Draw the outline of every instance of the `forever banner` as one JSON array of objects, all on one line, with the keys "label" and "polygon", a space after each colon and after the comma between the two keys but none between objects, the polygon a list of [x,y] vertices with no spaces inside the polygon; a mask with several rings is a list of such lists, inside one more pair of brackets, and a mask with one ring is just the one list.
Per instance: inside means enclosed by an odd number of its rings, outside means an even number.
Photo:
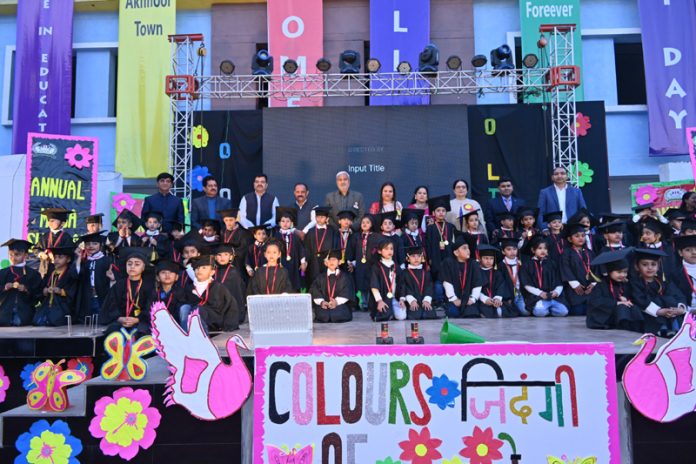
[{"label": "forever banner", "polygon": [[167,35],[176,33],[176,0],[121,0],[119,10],[119,51],[117,99],[116,158],[116,169],[126,177],[138,178],[153,177],[168,168],[168,147],[169,99],[165,93],[165,76],[171,72],[170,51]]}]

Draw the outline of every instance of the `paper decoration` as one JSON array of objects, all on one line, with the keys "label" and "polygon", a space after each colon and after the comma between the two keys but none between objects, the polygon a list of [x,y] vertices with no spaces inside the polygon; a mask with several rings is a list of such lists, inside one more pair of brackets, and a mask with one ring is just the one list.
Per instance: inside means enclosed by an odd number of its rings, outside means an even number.
[{"label": "paper decoration", "polygon": [[13,462],[18,463],[43,464],[79,464],[77,457],[82,452],[83,448],[81,441],[72,435],[68,424],[61,420],[57,420],[51,424],[45,420],[39,420],[31,425],[30,430],[20,435],[14,444],[20,454]]},{"label": "paper decoration", "polygon": [[93,362],[91,357],[77,357],[69,360],[67,365],[68,369],[73,369],[78,370],[86,374],[86,379],[91,379],[93,375],[94,367]]},{"label": "paper decoration", "polygon": [[267,447],[267,451],[271,460],[275,464],[311,464],[313,461],[313,450],[312,446],[298,447],[291,449],[291,450],[278,448],[269,444]]},{"label": "paper decoration", "polygon": [[564,455],[560,458],[552,456],[548,456],[548,464],[597,464],[597,458],[595,457],[576,458],[573,460]]},{"label": "paper decoration", "polygon": [[251,390],[251,375],[239,353],[238,347],[248,349],[243,339],[236,334],[227,340],[226,348],[230,361],[229,365],[223,362],[215,346],[204,331],[198,312],[194,311],[189,317],[189,333],[184,332],[175,321],[163,303],[154,303],[151,309],[152,325],[152,332],[161,356],[169,363],[171,375],[167,383],[167,397],[165,401],[167,405],[178,404],[184,407],[195,417],[205,420],[215,420],[227,417],[238,411],[247,399]]},{"label": "paper decoration", "polygon": [[30,409],[61,412],[65,410],[69,405],[68,397],[65,389],[69,386],[78,384],[85,380],[86,376],[83,372],[75,370],[62,370],[61,364],[65,361],[61,360],[57,365],[48,360],[39,365],[32,373],[32,384],[36,386],[27,394],[27,405]]},{"label": "paper decoration", "polygon": [[0,403],[4,402],[6,398],[6,392],[10,386],[10,381],[9,377],[5,375],[4,369],[2,365],[0,365]]},{"label": "paper decoration", "polygon": [[684,180],[682,181],[645,183],[631,185],[632,203],[632,207],[653,203],[655,207],[660,213],[664,214],[665,210],[669,208],[677,208],[680,206],[682,197],[686,192],[695,190],[694,180]]},{"label": "paper decoration", "polygon": [[32,374],[37,367],[42,364],[40,361],[35,363],[30,363],[24,366],[24,367],[20,374],[20,377],[22,381],[22,387],[27,391],[29,391],[35,387],[32,378]]},{"label": "paper decoration", "polygon": [[136,341],[134,339],[137,329],[129,331],[123,328],[118,332],[111,332],[105,339],[104,343],[105,349],[110,358],[102,365],[101,372],[101,376],[107,380],[141,380],[146,376],[147,365],[142,358],[146,355],[152,353],[155,349],[154,339],[150,336],[144,336]]},{"label": "paper decoration", "polygon": [[210,173],[207,166],[203,166],[195,165],[190,172],[189,179],[191,185],[191,189],[196,191],[203,192],[203,179],[209,175]]},{"label": "paper decoration", "polygon": [[129,387],[117,389],[112,396],[106,396],[96,401],[94,410],[95,416],[90,422],[89,431],[94,438],[101,438],[100,449],[107,456],[118,456],[126,460],[130,460],[137,455],[140,449],[149,449],[156,439],[156,430],[160,423],[161,415],[156,408],[150,406],[152,399],[149,392],[143,389],[134,390]]},{"label": "paper decoration", "polygon": [[428,427],[424,427],[420,432],[414,429],[409,429],[408,434],[408,439],[397,443],[402,450],[400,455],[400,459],[412,462],[418,462],[424,464],[432,464],[434,460],[442,458],[442,454],[438,451],[438,447],[442,444],[442,440],[431,437]]},{"label": "paper decoration", "polygon": [[696,409],[696,390],[693,386],[696,382],[695,368],[692,353],[696,348],[696,321],[692,312],[688,312],[680,329],[676,335],[659,349],[653,361],[646,362],[656,345],[656,337],[650,333],[640,337],[643,344],[640,350],[627,365],[623,374],[623,387],[630,402],[643,416],[658,422],[671,422]]}]

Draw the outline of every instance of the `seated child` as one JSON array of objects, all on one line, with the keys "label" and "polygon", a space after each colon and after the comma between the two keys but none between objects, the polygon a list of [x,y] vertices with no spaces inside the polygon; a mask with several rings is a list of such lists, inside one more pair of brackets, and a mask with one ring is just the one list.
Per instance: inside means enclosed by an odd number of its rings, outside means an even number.
[{"label": "seated child", "polygon": [[98,233],[102,231],[103,227],[103,213],[98,213],[93,215],[89,215],[85,218],[85,222],[87,231],[86,234]]},{"label": "seated child", "polygon": [[214,219],[205,219],[202,223],[202,227],[200,231],[201,236],[206,243],[211,243],[218,242],[220,234],[221,229],[220,222]]},{"label": "seated child", "polygon": [[163,302],[170,314],[178,321],[180,321],[180,315],[182,310],[189,310],[190,306],[187,300],[187,294],[183,287],[176,284],[179,279],[179,275],[183,268],[183,266],[173,261],[164,259],[157,262],[155,269],[155,277],[156,281],[154,302]]},{"label": "seated child", "polygon": [[548,251],[547,244],[543,237],[535,236],[528,243],[528,254],[533,257],[522,268],[520,275],[520,281],[525,291],[524,296],[527,310],[537,317],[545,317],[549,315],[556,317],[568,316],[568,310],[561,296],[563,288],[559,273],[555,265],[548,258]]},{"label": "seated child", "polygon": [[141,245],[141,238],[134,233],[142,226],[140,218],[128,209],[123,209],[119,214],[112,224],[116,231],[110,232],[107,236],[106,245],[112,253],[116,248],[127,247],[137,247]]},{"label": "seated child", "polygon": [[355,300],[355,293],[350,275],[339,268],[343,252],[340,248],[326,252],[325,258],[326,272],[317,276],[310,288],[310,293],[312,297],[315,320],[322,323],[331,322],[347,322],[352,320],[352,312],[349,304]]},{"label": "seated child", "polygon": [[443,286],[448,303],[446,307],[446,316],[451,317],[478,318],[481,316],[477,303],[480,294],[482,283],[479,267],[472,256],[476,246],[472,236],[468,234],[457,233],[453,245],[453,255],[445,260],[442,265]]},{"label": "seated child", "polygon": [[72,246],[73,242],[72,236],[63,229],[69,217],[74,214],[74,211],[60,208],[47,208],[42,211],[41,215],[46,217],[48,229],[48,231],[41,233],[34,248],[40,261],[39,268],[39,272],[43,278],[47,273],[50,259],[47,253],[48,249]]},{"label": "seated child", "polygon": [[35,297],[40,292],[41,280],[40,274],[27,266],[26,261],[28,253],[32,246],[30,242],[23,240],[11,239],[1,245],[9,248],[9,256],[10,266],[0,270],[0,326],[23,326],[31,324],[34,314]]},{"label": "seated child", "polygon": [[401,227],[401,223],[397,218],[397,212],[395,211],[377,214],[375,216],[381,234],[381,238],[392,242],[394,250],[394,254],[393,258],[397,265],[400,266],[405,262],[405,256],[404,247],[400,237],[396,232],[396,229]]},{"label": "seated child", "polygon": [[293,291],[288,275],[287,270],[283,268],[280,262],[281,258],[282,248],[281,244],[277,240],[273,239],[264,245],[264,256],[265,264],[256,271],[248,283],[247,295],[267,295],[289,293]]},{"label": "seated child", "polygon": [[[407,309],[407,320],[437,319],[437,315],[435,310],[432,305],[433,293],[433,286],[430,274],[424,267],[424,255],[422,246],[410,246],[405,249],[407,262],[406,269],[400,274],[400,278],[397,284],[400,299]],[[418,228],[422,222],[418,219]]]},{"label": "seated child", "polygon": [[372,267],[370,281],[370,293],[368,301],[368,307],[372,320],[376,322],[388,321],[392,319],[403,320],[407,317],[405,309],[399,301],[396,294],[397,288],[397,283],[400,271],[399,267],[394,260],[394,242],[385,237],[379,242],[378,251],[380,258]]},{"label": "seated child", "polygon": [[510,305],[512,295],[507,292],[508,287],[505,283],[504,277],[502,273],[498,272],[497,263],[500,252],[497,248],[484,244],[477,247],[480,256],[479,263],[481,274],[482,284],[477,305],[481,316],[486,318],[517,317],[517,310]]},{"label": "seated child", "polygon": [[195,280],[187,286],[187,302],[191,305],[189,309],[184,308],[180,309],[180,323],[183,330],[188,330],[189,315],[191,311],[198,309],[206,333],[213,331],[233,331],[239,329],[239,309],[235,300],[223,285],[214,280],[215,271],[215,264],[214,257],[210,255],[201,255],[192,259],[191,264],[195,272]]},{"label": "seated child", "polygon": [[672,281],[686,298],[686,306],[691,310],[696,310],[696,235],[682,235],[674,239],[674,244],[682,261],[682,265],[675,269],[671,277]]},{"label": "seated child", "polygon": [[75,253],[75,246],[49,248],[48,253],[53,259],[53,263],[41,284],[43,291],[41,301],[33,320],[33,326],[61,326],[67,324],[66,316],[72,316],[75,310],[75,304],[77,288],[77,274],[69,268]]},{"label": "seated child", "polygon": [[83,235],[79,238],[79,242],[84,245],[84,249],[75,255],[74,270],[77,275],[77,306],[76,310],[77,320],[72,322],[82,323],[88,317],[98,315],[110,288],[113,275],[111,269],[112,259],[104,253],[103,249],[106,237],[99,232]]},{"label": "seated child", "polygon": [[143,219],[145,222],[145,234],[142,238],[142,246],[149,248],[151,261],[154,262],[160,259],[169,259],[171,246],[169,238],[166,234],[161,232],[163,218],[160,212],[149,212]]}]

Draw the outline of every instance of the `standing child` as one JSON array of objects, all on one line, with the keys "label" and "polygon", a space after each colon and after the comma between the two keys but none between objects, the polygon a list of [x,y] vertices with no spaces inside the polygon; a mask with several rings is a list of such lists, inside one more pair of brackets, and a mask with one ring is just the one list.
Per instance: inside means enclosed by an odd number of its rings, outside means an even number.
[{"label": "standing child", "polygon": [[112,259],[104,254],[103,249],[106,237],[100,233],[89,233],[80,237],[79,242],[84,245],[84,249],[76,252],[74,269],[77,274],[78,285],[77,290],[77,305],[76,312],[77,318],[76,322],[83,322],[86,317],[92,317],[98,315],[109,290],[113,273],[111,269]]},{"label": "standing child", "polygon": [[291,285],[294,292],[299,292],[302,286],[301,274],[304,274],[307,268],[307,262],[303,243],[299,233],[294,226],[298,211],[294,208],[276,207],[276,217],[279,227],[278,231],[273,233],[273,238],[279,240],[282,245],[282,266],[287,270]]},{"label": "standing child", "polygon": [[561,278],[563,282],[570,315],[587,315],[587,300],[597,284],[598,280],[591,267],[591,262],[594,258],[594,253],[586,247],[585,225],[576,223],[566,225],[565,235],[569,245],[564,251],[561,257],[560,270]]},{"label": "standing child", "polygon": [[394,245],[392,241],[384,238],[379,243],[378,247],[379,261],[374,264],[372,268],[370,280],[370,295],[368,301],[368,306],[372,320],[376,322],[387,321],[393,318],[397,320],[403,320],[407,317],[405,309],[400,302],[396,295],[397,289],[397,284],[400,269],[394,260]]},{"label": "standing child", "polygon": [[482,283],[481,290],[479,295],[478,308],[481,315],[486,318],[517,317],[517,312],[510,303],[512,298],[512,293],[508,293],[508,287],[505,282],[503,274],[498,272],[497,265],[499,258],[500,251],[496,248],[492,246],[483,244],[476,248],[480,256],[479,261]]},{"label": "standing child", "polygon": [[426,229],[425,240],[425,250],[434,287],[434,300],[436,305],[446,302],[443,287],[442,265],[444,261],[452,255],[455,229],[453,225],[445,221],[446,214],[450,209],[449,195],[442,195],[428,200],[428,206],[434,220],[433,224],[428,225]]},{"label": "standing child", "polygon": [[523,254],[530,249],[528,245],[532,238],[536,237],[540,232],[536,226],[536,219],[538,215],[538,208],[534,208],[524,207],[519,210],[517,216],[517,227],[520,238],[518,245],[518,248]]},{"label": "standing child", "polygon": [[348,272],[352,272],[353,270],[350,261],[346,258],[353,230],[352,229],[353,222],[356,216],[352,210],[342,210],[337,214],[337,218],[339,226],[338,235],[339,243],[339,247],[341,251],[340,266],[343,271]]},{"label": "standing child", "polygon": [[248,246],[248,248],[245,266],[248,277],[251,278],[255,275],[255,272],[265,264],[265,249],[268,237],[266,225],[261,225],[249,228],[255,241]]},{"label": "standing child", "polygon": [[215,249],[215,254],[216,270],[214,279],[225,287],[235,300],[239,311],[239,321],[240,325],[245,319],[246,315],[246,287],[239,271],[234,264],[235,250],[233,245],[221,243]]},{"label": "standing child", "polygon": [[349,303],[354,302],[355,294],[351,277],[339,268],[343,253],[340,248],[326,253],[325,258],[326,272],[317,276],[310,288],[310,293],[312,297],[315,320],[322,323],[331,322],[337,323],[352,321],[352,312]]},{"label": "standing child", "polygon": [[243,270],[245,267],[246,257],[249,246],[253,239],[249,232],[238,224],[238,208],[231,208],[217,211],[221,217],[224,225],[224,228],[221,233],[220,239],[222,243],[230,245],[234,247],[234,263],[237,269]]},{"label": "standing child", "polygon": [[[401,238],[404,249],[412,247],[421,247],[424,251],[425,238],[425,234],[422,227],[425,211],[421,209],[407,208],[402,211],[402,222],[404,226]],[[423,254],[424,263],[425,265],[427,255]]]},{"label": "standing child", "polygon": [[85,221],[87,231],[85,232],[88,234],[96,233],[100,232],[103,228],[103,219],[104,213],[96,213],[98,214],[90,215],[86,216]]},{"label": "standing child", "polygon": [[188,305],[186,292],[182,286],[176,284],[179,279],[179,275],[183,268],[180,264],[169,260],[164,259],[157,262],[155,269],[155,296],[154,301],[163,303],[171,315],[179,322],[181,311],[191,309]]},{"label": "standing child", "polygon": [[67,323],[66,316],[74,314],[75,308],[75,301],[77,286],[76,274],[70,270],[70,265],[75,253],[75,246],[49,248],[48,253],[53,259],[53,264],[42,281],[43,297],[34,317],[33,326],[62,326]]},{"label": "standing child", "polygon": [[202,227],[200,233],[204,241],[208,243],[215,243],[220,241],[220,235],[221,229],[220,222],[215,219],[205,219],[202,223]]},{"label": "standing child", "polygon": [[305,251],[308,264],[306,274],[308,284],[313,282],[315,278],[326,270],[323,257],[329,250],[337,248],[339,243],[338,232],[333,226],[329,224],[329,216],[331,212],[331,207],[324,206],[314,208],[316,225],[308,230],[304,238]]},{"label": "standing child", "polygon": [[354,270],[354,277],[356,290],[360,293],[360,306],[363,311],[367,311],[367,303],[369,296],[371,268],[375,261],[375,255],[379,241],[379,235],[374,232],[374,217],[370,215],[365,215],[361,220],[359,233],[352,234],[346,258],[351,264]]},{"label": "standing child", "polygon": [[471,211],[466,212],[463,216],[464,228],[463,232],[471,235],[475,244],[476,250],[475,254],[476,260],[480,259],[478,251],[478,247],[482,245],[488,245],[488,238],[485,233],[485,228],[480,227],[479,216],[479,210],[476,209]]},{"label": "standing child", "polygon": [[528,252],[532,257],[520,272],[520,281],[525,291],[526,308],[536,317],[545,317],[549,315],[556,317],[563,317],[568,315],[568,310],[561,297],[563,287],[559,273],[554,263],[547,259],[548,255],[547,243],[543,237],[535,236],[528,243]]},{"label": "standing child", "polygon": [[9,256],[10,266],[0,270],[0,326],[23,326],[31,324],[34,314],[35,297],[40,292],[41,278],[40,274],[27,266],[26,261],[29,250],[32,246],[30,242],[23,240],[11,239],[1,245],[9,248]]},{"label": "standing child", "polygon": [[617,220],[615,221],[607,222],[599,226],[598,227],[598,231],[603,237],[604,244],[599,253],[621,250],[627,247],[623,242],[625,225],[624,221]]},{"label": "standing child", "polygon": [[598,241],[598,237],[593,228],[596,226],[596,219],[586,208],[582,208],[574,215],[568,219],[568,224],[574,223],[583,225],[586,237],[585,246],[588,250],[594,251],[600,249],[601,245]]},{"label": "standing child", "polygon": [[171,260],[177,263],[181,264],[182,262],[181,250],[179,244],[179,242],[185,234],[184,230],[185,224],[180,223],[177,221],[169,221],[170,226],[170,230],[168,234],[169,243],[170,243],[169,255]]},{"label": "standing child", "polygon": [[481,292],[482,280],[479,267],[472,257],[475,251],[475,243],[472,236],[468,234],[457,233],[453,245],[453,256],[446,259],[443,263],[442,275],[445,294],[449,303],[446,308],[446,316],[452,317],[477,318],[481,316],[476,303]]},{"label": "standing child", "polygon": [[192,266],[191,265],[193,259],[201,255],[203,247],[203,241],[197,231],[193,230],[184,235],[177,241],[176,246],[180,252],[181,258],[181,263],[184,268],[181,272],[178,282],[181,287],[186,288],[191,281],[196,277]]},{"label": "standing child", "polygon": [[[424,254],[422,246],[411,246],[406,249],[407,266],[405,270],[401,272],[399,281],[397,287],[400,298],[407,309],[407,319],[411,320],[432,319],[437,319],[437,315],[435,310],[432,305],[433,295],[433,286],[430,274],[424,267]],[[421,223],[419,219],[417,225]]]},{"label": "standing child", "polygon": [[671,236],[676,237],[680,235],[683,221],[687,219],[687,213],[686,213],[678,208],[670,208],[665,212],[664,217],[669,221],[670,233]]},{"label": "standing child", "polygon": [[135,233],[142,224],[139,217],[127,209],[123,209],[119,214],[112,224],[116,231],[108,234],[106,242],[106,246],[113,252],[116,248],[129,247],[137,247],[141,245],[141,239]]},{"label": "standing child", "polygon": [[69,217],[74,211],[61,208],[47,208],[42,211],[41,215],[46,217],[48,230],[40,235],[34,249],[38,252],[38,256],[40,260],[40,266],[39,270],[43,277],[46,275],[50,259],[46,252],[50,248],[54,248],[70,246],[73,244],[73,238],[63,229]]},{"label": "standing child", "polygon": [[198,309],[206,332],[215,331],[233,331],[239,329],[239,309],[234,298],[223,285],[215,281],[214,276],[216,272],[214,257],[206,254],[193,258],[191,265],[195,272],[195,279],[187,288],[188,300],[191,310],[182,309],[180,313],[180,322],[183,329],[187,330],[190,311]]},{"label": "standing child", "polygon": [[502,300],[514,307],[520,316],[530,316],[530,312],[526,310],[522,289],[520,282],[520,273],[523,265],[518,256],[518,242],[517,238],[507,238],[500,241],[500,245],[503,255],[503,259],[501,263],[499,272],[502,274],[504,282],[506,286],[505,293],[510,299],[510,301]]},{"label": "standing child", "polygon": [[549,252],[549,258],[556,266],[560,266],[560,262],[563,251],[567,248],[568,244],[564,237],[563,230],[562,215],[562,211],[555,211],[546,214],[543,216],[543,220],[547,225],[547,230],[544,231],[544,235],[547,237],[547,241]]},{"label": "standing child", "polygon": [[150,211],[143,219],[145,223],[145,234],[142,238],[142,246],[147,247],[150,254],[150,261],[154,262],[160,259],[169,259],[171,244],[168,236],[161,231],[163,218],[160,212]]},{"label": "standing child", "polygon": [[264,251],[265,264],[257,270],[249,281],[247,295],[267,295],[289,293],[293,291],[286,269],[281,266],[280,262],[282,255],[282,245],[277,240],[273,239],[268,242],[265,246]]},{"label": "standing child", "polygon": [[393,245],[394,251],[394,260],[399,267],[405,262],[405,254],[403,244],[400,237],[395,232],[401,225],[397,218],[397,214],[396,210],[391,212],[383,213],[376,215],[378,226],[381,232],[381,239],[390,241]]},{"label": "standing child", "polygon": [[515,230],[515,216],[513,212],[509,211],[505,211],[495,215],[500,225],[500,227],[493,230],[491,234],[491,243],[498,243],[502,239],[518,238],[518,234]]}]

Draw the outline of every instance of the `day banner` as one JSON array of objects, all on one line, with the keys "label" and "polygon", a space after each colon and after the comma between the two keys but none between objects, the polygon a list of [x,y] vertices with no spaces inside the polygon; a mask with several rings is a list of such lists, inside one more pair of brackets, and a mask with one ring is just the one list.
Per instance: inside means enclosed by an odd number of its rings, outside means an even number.
[{"label": "day banner", "polygon": [[96,205],[98,154],[98,142],[96,138],[29,133],[26,149],[27,156],[26,171],[24,236],[33,243],[37,243],[39,234],[48,230],[46,217],[40,214],[46,208],[57,207],[76,211],[68,217],[65,229],[71,236],[86,231],[85,217],[94,213]]},{"label": "day banner", "polygon": [[696,126],[696,81],[693,74],[696,64],[696,0],[661,1],[651,0],[640,0],[639,4],[648,109],[650,155],[685,155],[689,152],[683,131],[687,127]]},{"label": "day banner", "polygon": [[593,462],[611,464],[621,463],[613,344],[478,344],[474,345],[441,345],[276,347],[257,349],[254,389],[254,463],[301,462],[387,463],[494,462]]},{"label": "day banner", "polygon": [[13,153],[23,153],[26,147],[28,132],[70,134],[71,101],[72,89],[72,42],[73,0],[58,0],[44,1],[33,0],[17,2],[17,10],[16,51],[14,69],[13,126]]},{"label": "day banner", "polygon": [[116,170],[122,173],[124,177],[138,178],[153,177],[168,168],[169,122],[170,103],[165,91],[165,76],[171,72],[170,46],[166,36],[175,33],[176,0],[121,0],[119,11],[119,39],[117,105],[116,150]]},{"label": "day banner", "polygon": [[662,182],[656,182],[632,184],[630,188],[631,192],[632,208],[639,205],[652,204],[662,215],[668,208],[678,208],[681,204],[682,196],[687,192],[696,190],[693,179],[687,179],[682,181]]},{"label": "day banner", "polygon": [[[274,75],[286,74],[282,66],[288,58],[294,60],[299,64],[295,75],[317,74],[316,63],[323,55],[323,17],[322,0],[268,0],[267,10],[268,16],[268,29],[269,51],[274,58]],[[271,107],[323,106],[323,99],[321,95],[322,85],[319,81],[317,88],[317,97],[304,97],[272,98],[269,102]],[[302,83],[292,84],[292,77],[287,77],[281,82],[270,82],[271,86],[281,86],[286,89],[303,88]]]}]

